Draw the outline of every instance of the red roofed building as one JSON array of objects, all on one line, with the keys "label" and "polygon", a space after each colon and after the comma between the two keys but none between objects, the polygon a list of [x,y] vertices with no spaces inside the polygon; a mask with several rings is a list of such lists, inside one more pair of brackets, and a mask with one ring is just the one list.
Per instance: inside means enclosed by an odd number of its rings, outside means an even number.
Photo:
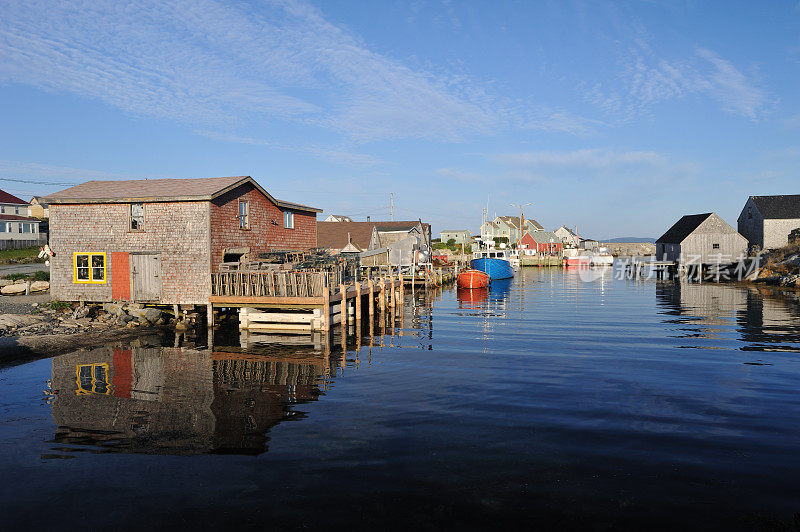
[{"label": "red roofed building", "polygon": [[44,244],[40,239],[39,225],[40,221],[29,216],[29,204],[21,199],[0,189],[0,249],[23,248],[38,246]]}]

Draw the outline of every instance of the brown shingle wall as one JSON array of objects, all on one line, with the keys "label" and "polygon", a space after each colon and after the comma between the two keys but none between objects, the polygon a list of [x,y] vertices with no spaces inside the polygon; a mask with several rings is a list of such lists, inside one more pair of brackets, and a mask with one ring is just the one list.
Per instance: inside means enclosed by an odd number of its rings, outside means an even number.
[{"label": "brown shingle wall", "polygon": [[[51,205],[50,232],[50,245],[55,254],[51,261],[51,291],[54,298],[67,301],[112,301],[111,285],[112,281],[111,252],[152,252],[161,254],[162,303],[207,304],[210,293],[209,230],[209,202],[204,202],[145,203],[145,232],[128,232],[129,205],[125,204],[103,204]],[[107,256],[106,284],[78,284],[73,282],[73,252],[105,252]]]},{"label": "brown shingle wall", "polygon": [[[294,211],[294,229],[284,229],[283,224],[283,211],[250,184],[245,184],[211,201],[211,231],[212,265],[215,272],[223,259],[224,248],[250,247],[251,259],[257,258],[257,253],[275,250],[304,250],[316,247],[317,234],[316,214]],[[240,199],[249,201],[249,229],[245,230],[239,228],[238,212]]]}]

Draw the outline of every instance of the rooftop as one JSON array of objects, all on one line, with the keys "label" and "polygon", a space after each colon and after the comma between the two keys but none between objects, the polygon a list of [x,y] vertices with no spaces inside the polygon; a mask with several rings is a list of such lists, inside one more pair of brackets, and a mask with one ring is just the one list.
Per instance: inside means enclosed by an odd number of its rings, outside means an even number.
[{"label": "rooftop", "polygon": [[693,232],[706,220],[714,214],[712,213],[701,213],[703,214],[686,215],[677,221],[669,230],[656,240],[656,243],[666,243],[679,244],[688,236]]},{"label": "rooftop", "polygon": [[13,195],[2,190],[0,190],[0,203],[9,204],[27,205],[28,203],[17,197]]},{"label": "rooftop", "polygon": [[[376,222],[317,222],[317,247],[328,249],[341,249],[347,246],[349,233],[352,243],[362,249],[368,249],[374,227],[379,231],[408,231],[417,226],[420,221],[374,221]],[[428,227],[429,224],[423,223],[423,227]]]},{"label": "rooftop", "polygon": [[800,195],[775,195],[771,196],[750,196],[758,210],[765,219],[796,219],[800,218]]},{"label": "rooftop", "polygon": [[41,198],[51,204],[102,203],[159,202],[188,201],[209,201],[245,183],[251,183],[277,205],[286,208],[322,213],[321,209],[279,200],[273,197],[250,176],[180,179],[151,179],[108,181],[89,181]]}]

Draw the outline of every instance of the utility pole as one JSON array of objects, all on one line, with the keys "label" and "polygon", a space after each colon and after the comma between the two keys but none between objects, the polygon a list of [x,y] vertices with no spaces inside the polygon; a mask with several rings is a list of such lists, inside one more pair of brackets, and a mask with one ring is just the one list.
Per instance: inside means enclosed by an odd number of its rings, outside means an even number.
[{"label": "utility pole", "polygon": [[394,192],[390,193],[390,205],[391,221],[394,221],[394,208],[393,197],[393,193]]}]

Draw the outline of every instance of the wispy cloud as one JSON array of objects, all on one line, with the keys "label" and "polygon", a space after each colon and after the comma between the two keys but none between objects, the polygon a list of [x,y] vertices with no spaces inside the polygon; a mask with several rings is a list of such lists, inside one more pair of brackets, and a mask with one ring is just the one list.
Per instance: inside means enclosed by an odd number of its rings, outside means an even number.
[{"label": "wispy cloud", "polygon": [[256,146],[260,146],[287,151],[305,153],[328,162],[363,168],[386,164],[382,159],[368,154],[356,152],[346,148],[340,148],[308,144],[293,145],[256,138],[205,130],[198,130],[194,132],[205,137],[221,141]]},{"label": "wispy cloud", "polygon": [[606,114],[614,116],[623,121],[628,121],[640,115],[650,113],[654,105],[661,102],[683,98],[689,95],[704,95],[716,99],[723,111],[755,120],[759,119],[773,103],[765,90],[759,87],[731,62],[723,58],[717,53],[705,48],[696,48],[694,55],[678,59],[669,59],[662,57],[650,47],[644,38],[638,38],[620,59],[620,74],[614,83],[595,83],[586,92],[586,99],[601,108]]},{"label": "wispy cloud", "polygon": [[[225,4],[212,0],[178,0],[174,2],[143,0],[132,4],[101,0],[75,5],[72,1],[10,0],[4,3],[0,26],[0,81],[14,81],[57,92],[69,92],[91,99],[97,99],[132,114],[188,122],[207,129],[257,123],[278,126],[282,123],[321,128],[361,141],[403,137],[452,141],[478,134],[489,134],[510,124],[511,117],[519,115],[475,83],[460,76],[411,69],[397,59],[374,52],[349,31],[328,21],[318,9],[301,0],[277,0],[263,4]],[[531,127],[571,133],[587,129],[577,118],[557,112],[532,119]]]}]

